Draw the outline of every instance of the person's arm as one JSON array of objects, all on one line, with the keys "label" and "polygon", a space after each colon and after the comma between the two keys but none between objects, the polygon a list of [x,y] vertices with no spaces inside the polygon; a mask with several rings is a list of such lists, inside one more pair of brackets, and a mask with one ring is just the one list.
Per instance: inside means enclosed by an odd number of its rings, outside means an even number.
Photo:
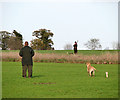
[{"label": "person's arm", "polygon": [[34,55],[34,51],[35,50],[31,49],[31,54],[33,58]]},{"label": "person's arm", "polygon": [[22,48],[19,53],[19,57],[20,55],[22,58],[23,54]]}]

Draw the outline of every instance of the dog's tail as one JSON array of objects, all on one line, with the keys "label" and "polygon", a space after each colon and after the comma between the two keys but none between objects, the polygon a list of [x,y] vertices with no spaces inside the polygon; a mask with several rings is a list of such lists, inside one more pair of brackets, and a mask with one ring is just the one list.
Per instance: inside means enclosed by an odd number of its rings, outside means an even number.
[{"label": "dog's tail", "polygon": [[95,72],[98,72],[98,70],[96,70],[96,68],[93,69],[97,71]]},{"label": "dog's tail", "polygon": [[96,70],[96,68],[93,69]]}]

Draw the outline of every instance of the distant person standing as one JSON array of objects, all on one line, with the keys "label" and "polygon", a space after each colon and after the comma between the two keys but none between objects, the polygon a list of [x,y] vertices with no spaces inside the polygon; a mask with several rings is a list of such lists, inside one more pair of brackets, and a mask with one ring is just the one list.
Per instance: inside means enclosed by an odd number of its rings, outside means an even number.
[{"label": "distant person standing", "polygon": [[22,75],[25,79],[26,77],[26,72],[28,68],[28,77],[31,78],[32,76],[32,70],[33,62],[32,57],[34,56],[34,52],[32,48],[28,46],[28,42],[26,40],[24,47],[20,50],[19,54],[22,58]]},{"label": "distant person standing", "polygon": [[74,54],[78,53],[77,52],[77,43],[76,40],[73,46],[74,48]]}]

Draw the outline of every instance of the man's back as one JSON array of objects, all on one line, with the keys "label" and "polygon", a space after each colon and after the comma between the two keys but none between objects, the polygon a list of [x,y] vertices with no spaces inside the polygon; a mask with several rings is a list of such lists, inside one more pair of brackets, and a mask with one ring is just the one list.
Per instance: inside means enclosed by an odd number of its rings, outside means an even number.
[{"label": "man's back", "polygon": [[23,50],[23,55],[25,58],[32,57],[33,56],[32,52],[32,48],[28,47],[30,46],[25,46],[24,48],[23,46],[22,52]]},{"label": "man's back", "polygon": [[34,56],[34,52],[32,48],[28,46],[28,42],[26,40],[25,45],[20,51],[19,54],[22,58],[22,77],[26,78],[26,72],[28,68],[28,77],[31,78],[32,76],[32,68],[33,64],[32,57]]},{"label": "man's back", "polygon": [[22,63],[23,67],[25,65],[33,65],[32,57],[34,56],[34,52],[32,48],[28,46],[26,46],[21,49],[19,54],[22,58]]}]

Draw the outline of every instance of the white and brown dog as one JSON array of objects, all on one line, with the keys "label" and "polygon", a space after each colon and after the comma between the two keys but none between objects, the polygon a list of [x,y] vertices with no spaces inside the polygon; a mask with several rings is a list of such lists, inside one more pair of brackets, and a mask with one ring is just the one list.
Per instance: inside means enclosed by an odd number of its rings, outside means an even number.
[{"label": "white and brown dog", "polygon": [[89,62],[87,64],[86,62],[87,68],[88,75],[93,76],[95,76],[95,71],[96,69],[92,66],[91,65]]}]

